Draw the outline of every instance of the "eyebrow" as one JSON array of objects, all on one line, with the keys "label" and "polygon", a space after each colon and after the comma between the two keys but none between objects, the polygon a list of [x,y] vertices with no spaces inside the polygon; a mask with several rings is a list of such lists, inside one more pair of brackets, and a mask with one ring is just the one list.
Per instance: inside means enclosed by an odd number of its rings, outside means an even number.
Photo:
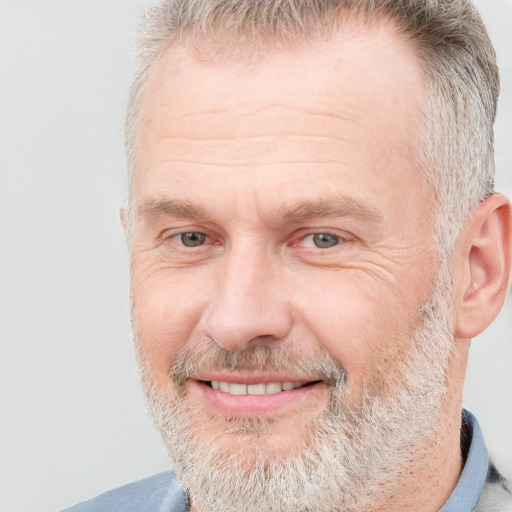
[{"label": "eyebrow", "polygon": [[359,218],[366,221],[372,221],[376,222],[382,220],[382,215],[369,206],[357,200],[350,197],[342,197],[336,196],[310,201],[305,201],[296,205],[284,206],[280,208],[279,216],[287,222],[298,222],[321,217],[350,217]]},{"label": "eyebrow", "polygon": [[[304,200],[292,205],[283,205],[277,209],[276,220],[289,223],[298,222],[324,217],[348,217],[359,218],[365,221],[377,222],[382,220],[382,215],[369,206],[351,197],[334,196],[315,200]],[[210,218],[207,210],[200,205],[181,200],[158,198],[147,201],[141,205],[140,212],[146,217],[154,218],[161,217],[171,217],[185,219],[203,219]]]},{"label": "eyebrow", "polygon": [[160,198],[150,200],[142,204],[140,211],[145,217],[157,217],[166,216],[187,219],[196,219],[208,217],[206,211],[203,207],[185,201],[169,199],[161,199]]}]

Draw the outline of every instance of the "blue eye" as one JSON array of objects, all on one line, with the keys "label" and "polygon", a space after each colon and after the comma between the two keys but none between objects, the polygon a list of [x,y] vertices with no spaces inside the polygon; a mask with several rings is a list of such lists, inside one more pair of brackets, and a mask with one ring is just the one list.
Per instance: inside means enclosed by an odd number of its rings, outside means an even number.
[{"label": "blue eye", "polygon": [[309,247],[313,247],[323,249],[334,247],[343,241],[341,237],[334,235],[326,233],[317,233],[309,235],[304,238],[304,245]]},{"label": "blue eye", "polygon": [[207,239],[207,235],[203,233],[197,232],[187,232],[179,235],[179,238],[182,244],[187,247],[196,247],[201,245],[205,243]]}]

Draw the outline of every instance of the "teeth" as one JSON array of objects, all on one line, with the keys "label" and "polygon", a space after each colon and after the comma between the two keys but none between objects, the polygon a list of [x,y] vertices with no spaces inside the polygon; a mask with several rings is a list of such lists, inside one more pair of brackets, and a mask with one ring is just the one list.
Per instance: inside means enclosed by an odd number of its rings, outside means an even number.
[{"label": "teeth", "polygon": [[219,390],[234,395],[256,395],[275,394],[280,392],[295,389],[302,387],[306,383],[290,382],[279,382],[267,383],[249,384],[249,385],[238,383],[230,383],[222,381],[211,381],[211,385],[214,390]]},{"label": "teeth", "polygon": [[229,387],[229,393],[235,395],[246,395],[247,393],[247,385],[234,383],[231,383]]},{"label": "teeth", "polygon": [[279,383],[270,383],[266,384],[266,394],[274,394],[278,393],[282,391],[282,385]]},{"label": "teeth", "polygon": [[247,393],[250,395],[262,395],[266,394],[266,385],[263,383],[259,384],[255,384],[247,385]]}]

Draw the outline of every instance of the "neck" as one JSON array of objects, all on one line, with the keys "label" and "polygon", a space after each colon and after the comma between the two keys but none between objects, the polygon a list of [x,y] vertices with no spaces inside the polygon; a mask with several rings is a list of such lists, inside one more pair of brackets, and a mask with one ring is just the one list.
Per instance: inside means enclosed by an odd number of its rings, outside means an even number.
[{"label": "neck", "polygon": [[408,465],[401,468],[396,478],[399,485],[398,489],[383,506],[366,510],[363,512],[438,512],[454,490],[463,468],[463,460],[460,445],[460,434],[461,418],[459,413],[456,418],[451,418],[449,430],[439,434],[414,457]]},{"label": "neck", "polygon": [[448,388],[445,394],[439,417],[438,426],[430,441],[425,443],[411,459],[409,464],[401,468],[397,480],[397,492],[381,507],[369,509],[361,512],[436,512],[440,510],[455,488],[460,477],[464,464],[461,450],[462,392],[467,361],[467,352],[470,344],[466,341],[456,339],[454,349],[448,366],[446,380]]}]

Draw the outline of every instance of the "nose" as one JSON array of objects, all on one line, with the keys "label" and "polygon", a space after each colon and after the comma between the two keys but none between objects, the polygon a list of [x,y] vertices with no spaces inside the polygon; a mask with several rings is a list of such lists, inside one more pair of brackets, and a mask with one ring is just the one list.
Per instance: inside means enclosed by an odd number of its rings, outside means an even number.
[{"label": "nose", "polygon": [[241,350],[255,344],[273,342],[283,339],[291,329],[292,317],[290,309],[287,305],[286,297],[276,265],[264,250],[233,250],[219,264],[210,302],[201,317],[200,326],[202,333],[212,339],[223,348],[233,351]]}]

